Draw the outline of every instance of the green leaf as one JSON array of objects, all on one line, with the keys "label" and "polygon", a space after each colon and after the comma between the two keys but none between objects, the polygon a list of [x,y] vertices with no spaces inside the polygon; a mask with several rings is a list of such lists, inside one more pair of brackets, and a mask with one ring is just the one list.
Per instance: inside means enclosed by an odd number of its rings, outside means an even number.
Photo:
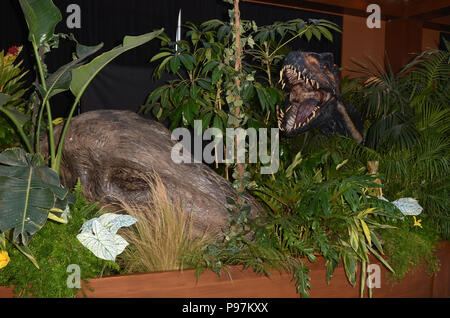
[{"label": "green leaf", "polygon": [[212,69],[218,65],[220,63],[216,61],[211,61],[207,63],[206,63],[202,70],[201,74],[203,75],[207,73]]},{"label": "green leaf", "polygon": [[39,46],[50,40],[54,35],[56,25],[62,20],[62,16],[59,10],[51,0],[19,0],[23,12],[29,29],[29,40]]},{"label": "green leaf", "polygon": [[69,89],[72,79],[72,70],[79,65],[90,56],[96,53],[103,47],[103,43],[95,46],[86,46],[77,44],[77,54],[78,58],[67,64],[61,67],[54,73],[50,75],[46,81],[47,87],[47,98],[54,96]]},{"label": "green leaf", "polygon": [[382,255],[384,254],[381,244],[378,239],[375,233],[374,232],[370,232],[371,238],[371,240]]},{"label": "green leaf", "polygon": [[267,111],[270,109],[270,105],[267,100],[266,94],[264,88],[260,87],[255,85],[255,87],[258,97],[261,107],[263,111]]},{"label": "green leaf", "polygon": [[0,153],[0,231],[3,232],[13,230],[13,240],[24,245],[27,245],[32,236],[46,223],[48,216],[49,210],[55,206],[55,202],[57,198],[64,199],[68,192],[60,186],[59,177],[56,172],[45,166],[40,166],[40,162],[39,155],[32,155],[19,148],[13,148]]},{"label": "green leaf", "polygon": [[370,231],[366,223],[363,219],[360,219],[360,220],[364,234],[368,242],[369,246],[372,246]]},{"label": "green leaf", "polygon": [[357,266],[357,258],[355,257],[353,252],[352,252],[346,251],[348,252],[344,252],[343,258],[344,266],[345,271],[348,279],[351,285],[354,286],[356,282]]},{"label": "green leaf", "polygon": [[36,259],[33,255],[31,251],[27,246],[21,245],[13,241],[14,246],[25,256],[30,260],[37,269],[40,269],[39,265]]},{"label": "green leaf", "polygon": [[220,78],[222,74],[222,72],[219,68],[215,68],[212,74],[212,83],[213,85],[217,83]]},{"label": "green leaf", "polygon": [[320,25],[316,26],[316,28],[320,30],[320,31],[328,40],[332,42],[333,40],[333,36],[330,31],[326,28]]},{"label": "green leaf", "polygon": [[167,56],[172,55],[172,53],[170,52],[161,52],[157,54],[152,57],[150,61],[151,62],[155,61],[159,59]]},{"label": "green leaf", "polygon": [[78,97],[82,94],[93,79],[107,64],[123,53],[134,48],[144,44],[161,34],[163,29],[138,36],[124,36],[123,44],[109,51],[102,54],[87,64],[77,68],[72,71],[72,81],[70,87],[73,94]]},{"label": "green leaf", "polygon": [[395,272],[392,268],[382,256],[372,248],[368,246],[368,249],[383,263],[386,267],[387,268],[392,272],[394,273]]},{"label": "green leaf", "polygon": [[211,121],[212,115],[212,113],[208,112],[210,113],[205,114],[202,118],[202,128],[203,132],[207,129]]},{"label": "green leaf", "polygon": [[302,262],[299,266],[294,268],[294,272],[293,279],[291,280],[296,280],[297,291],[301,294],[301,296],[305,298],[309,297],[309,290],[311,287],[310,282],[310,278],[309,273],[310,271],[306,264]]},{"label": "green leaf", "polygon": [[179,56],[173,56],[171,57],[169,65],[170,69],[174,74],[178,72],[180,65],[181,65],[180,58]]},{"label": "green leaf", "polygon": [[191,71],[193,68],[194,64],[193,59],[195,62],[195,60],[192,56],[185,54],[183,54],[179,56],[180,59],[182,64],[186,67],[187,70]]},{"label": "green leaf", "polygon": [[304,34],[305,34],[306,37],[308,42],[311,40],[312,36],[312,32],[310,28],[306,30]]},{"label": "green leaf", "polygon": [[11,96],[6,94],[0,93],[0,107],[4,105],[10,100]]}]

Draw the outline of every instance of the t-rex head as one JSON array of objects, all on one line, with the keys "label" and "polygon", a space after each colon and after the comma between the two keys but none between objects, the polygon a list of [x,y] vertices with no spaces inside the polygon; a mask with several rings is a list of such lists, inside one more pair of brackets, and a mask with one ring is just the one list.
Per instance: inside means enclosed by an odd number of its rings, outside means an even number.
[{"label": "t-rex head", "polygon": [[353,138],[358,142],[362,142],[363,126],[360,114],[351,106],[343,104],[340,89],[339,71],[333,60],[333,55],[329,53],[295,52],[288,53],[284,61],[280,76],[283,88],[285,87],[290,91],[286,107],[278,115],[278,127],[289,137],[295,136],[313,128],[317,128],[324,134],[328,136],[335,134],[347,135]]}]

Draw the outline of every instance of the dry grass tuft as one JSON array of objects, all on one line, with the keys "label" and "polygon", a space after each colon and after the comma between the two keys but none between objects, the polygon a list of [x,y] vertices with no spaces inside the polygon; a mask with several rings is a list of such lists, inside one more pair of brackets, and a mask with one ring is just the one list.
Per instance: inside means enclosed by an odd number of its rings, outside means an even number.
[{"label": "dry grass tuft", "polygon": [[127,272],[147,272],[177,270],[189,268],[191,264],[185,264],[181,261],[184,255],[197,252],[213,241],[206,233],[199,236],[194,234],[192,217],[180,200],[173,200],[168,195],[167,190],[162,181],[157,175],[153,175],[148,183],[150,188],[148,202],[145,206],[136,205],[121,201],[121,207],[124,212],[139,220],[133,227],[122,232],[123,236],[130,244],[121,257],[126,263]]}]

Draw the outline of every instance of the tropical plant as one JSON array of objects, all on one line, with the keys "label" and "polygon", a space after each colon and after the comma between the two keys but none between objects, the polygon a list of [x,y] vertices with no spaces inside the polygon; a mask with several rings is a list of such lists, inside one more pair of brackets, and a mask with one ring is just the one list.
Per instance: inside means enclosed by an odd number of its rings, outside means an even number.
[{"label": "tropical plant", "polygon": [[[354,170],[346,168],[347,161],[336,153],[325,151],[318,151],[307,158],[299,153],[289,165],[281,163],[279,172],[275,175],[260,175],[252,192],[266,208],[264,217],[249,221],[242,212],[231,225],[229,231],[225,232],[225,242],[208,246],[200,254],[190,255],[190,261],[196,260],[199,273],[207,267],[219,273],[227,265],[241,264],[253,268],[258,272],[269,273],[271,268],[278,269],[282,268],[292,273],[299,293],[306,298],[309,294],[310,282],[308,265],[301,259],[304,257],[315,263],[317,256],[324,256],[326,267],[326,278],[329,283],[336,267],[342,260],[349,283],[355,285],[359,276],[361,283],[361,296],[364,296],[367,266],[370,254],[375,255],[390,271],[394,271],[385,259],[379,231],[394,228],[387,220],[398,220],[401,215],[393,204],[368,196],[369,189],[380,187],[374,180],[373,176],[365,174],[365,168]],[[361,273],[357,273],[358,264],[361,264]]]},{"label": "tropical plant", "polygon": [[[60,11],[51,0],[19,0],[29,31],[29,40],[32,44],[36,65],[37,79],[34,85],[37,89],[31,98],[34,104],[36,124],[35,135],[31,141],[24,132],[24,128],[19,119],[10,111],[2,107],[7,102],[16,97],[12,95],[0,94],[0,108],[9,118],[19,133],[28,154],[17,150],[2,152],[0,177],[3,182],[0,191],[1,196],[8,204],[0,204],[0,230],[3,237],[9,229],[14,228],[13,242],[24,251],[37,266],[36,262],[26,247],[32,235],[36,233],[45,223],[48,217],[54,215],[47,212],[54,208],[56,198],[62,201],[67,195],[68,191],[60,186],[59,173],[65,137],[72,117],[80,99],[87,87],[100,70],[122,53],[148,42],[160,34],[162,30],[156,31],[139,36],[125,36],[123,44],[98,56],[85,65],[81,65],[89,57],[100,50],[103,44],[95,46],[85,46],[78,43],[72,35],[55,34],[55,28],[62,18]],[[50,99],[56,95],[69,89],[75,97],[57,144],[54,135]],[[45,62],[45,55],[57,47],[61,39],[73,40],[76,44],[76,53],[73,60],[60,68],[52,74],[48,72]],[[43,167],[43,162],[39,159],[41,131],[42,126],[47,127],[49,146],[49,168]],[[47,122],[43,120],[44,112],[47,116]],[[18,183],[14,177],[20,177]],[[62,209],[68,209],[67,203]],[[56,216],[52,218],[60,221]]]},{"label": "tropical plant", "polygon": [[29,111],[25,108],[24,94],[26,93],[24,77],[28,72],[21,69],[23,61],[17,63],[17,59],[23,47],[12,46],[6,53],[0,50],[0,150],[20,145],[20,136],[17,136],[14,126],[10,124],[10,121],[16,121],[16,125],[23,127],[29,121],[30,117]]},{"label": "tropical plant", "polygon": [[357,145],[341,140],[345,146],[340,148],[350,156],[356,158],[362,162],[369,160],[377,160],[380,164],[380,174],[383,176],[387,198],[416,197],[424,208],[424,213],[433,219],[443,238],[447,240],[450,236],[450,217],[448,213],[449,197],[449,157],[450,143],[447,137],[450,129],[450,92],[450,53],[447,47],[446,51],[431,50],[423,52],[397,74],[389,73],[379,70],[377,74],[370,70],[369,66],[359,62],[360,71],[367,75],[352,82],[358,88],[345,95],[346,100],[356,106],[365,114],[367,131],[365,145]]},{"label": "tropical plant", "polygon": [[27,246],[32,236],[44,226],[48,219],[67,224],[67,219],[63,219],[62,215],[71,198],[68,194],[68,190],[61,187],[58,174],[43,164],[43,158],[38,154],[32,155],[19,148],[5,150],[0,155],[0,236],[8,239],[20,250],[39,268],[36,260]]},{"label": "tropical plant", "polygon": [[[340,32],[336,25],[329,21],[312,19],[308,22],[298,19],[262,27],[258,27],[254,21],[240,20],[242,57],[242,68],[237,72],[234,65],[235,59],[233,51],[236,47],[233,14],[230,24],[216,19],[204,22],[198,26],[190,22],[186,23],[188,30],[185,41],[174,42],[165,34],[161,34],[161,51],[151,58],[151,62],[162,60],[155,70],[155,77],[160,77],[162,72],[173,73],[177,78],[154,90],[149,96],[143,111],[150,111],[160,120],[170,117],[172,129],[180,125],[194,127],[194,120],[201,120],[203,129],[214,127],[224,132],[226,127],[236,127],[235,107],[240,106],[239,119],[243,123],[237,126],[259,127],[268,125],[271,118],[276,123],[276,106],[285,99],[278,81],[280,63],[289,50],[287,46],[294,39],[304,37],[309,41],[312,37],[332,39],[331,29]],[[240,89],[235,88],[235,81],[239,77]],[[239,96],[239,102],[234,106],[235,96]]]},{"label": "tropical plant", "polygon": [[[83,223],[101,213],[97,202],[87,203],[81,192],[79,184],[74,191],[77,200],[70,208],[70,222],[64,226],[54,222],[50,222],[37,233],[29,245],[35,256],[39,260],[40,270],[32,266],[27,258],[10,243],[5,248],[11,258],[6,267],[0,270],[0,286],[12,286],[16,297],[60,298],[65,297],[71,298],[75,297],[79,291],[84,292],[84,288],[88,288],[87,279],[122,273],[117,263],[110,261],[104,261],[99,259],[81,244],[76,237]],[[68,279],[74,271],[74,264],[78,265],[80,277],[79,286],[77,281]],[[68,282],[72,283],[74,288],[68,288]]]}]

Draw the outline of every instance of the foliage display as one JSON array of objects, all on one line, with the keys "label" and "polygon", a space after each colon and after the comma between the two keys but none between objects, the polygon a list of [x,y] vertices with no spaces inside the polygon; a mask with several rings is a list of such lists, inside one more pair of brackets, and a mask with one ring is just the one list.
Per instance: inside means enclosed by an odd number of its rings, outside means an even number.
[{"label": "foliage display", "polygon": [[[0,286],[14,286],[18,296],[51,297],[74,297],[78,290],[67,287],[67,265],[80,265],[82,279],[125,272],[158,271],[194,267],[198,275],[208,268],[219,274],[229,265],[243,265],[261,273],[270,274],[272,269],[283,269],[291,273],[299,293],[306,298],[311,287],[306,259],[314,263],[318,257],[325,257],[326,280],[330,282],[337,265],[342,262],[350,285],[361,282],[360,295],[371,295],[371,289],[365,286],[369,256],[373,255],[391,271],[393,280],[399,281],[415,266],[425,263],[430,273],[440,268],[434,253],[437,240],[450,238],[450,218],[448,214],[450,67],[449,43],[445,51],[427,51],[418,56],[397,75],[378,67],[375,73],[363,62],[356,62],[364,76],[355,80],[344,80],[342,90],[344,101],[353,105],[365,115],[365,139],[362,145],[340,135],[328,139],[312,130],[294,138],[280,140],[280,171],[272,175],[259,175],[259,164],[239,166],[229,178],[227,165],[224,169],[226,177],[233,180],[239,200],[228,200],[235,208],[230,210],[230,224],[221,241],[193,235],[191,217],[180,202],[171,202],[161,181],[156,179],[148,206],[138,207],[126,201],[121,204],[129,216],[106,213],[101,216],[96,203],[89,204],[82,196],[80,183],[75,187],[76,201],[69,191],[61,186],[59,176],[64,140],[77,104],[89,84],[102,68],[118,56],[155,38],[161,40],[161,51],[150,59],[159,63],[154,74],[158,79],[164,71],[175,78],[152,92],[142,110],[152,112],[159,120],[170,119],[172,130],[178,126],[193,127],[194,120],[201,120],[203,129],[214,127],[224,132],[226,128],[276,127],[278,107],[285,99],[279,73],[282,60],[290,50],[289,45],[296,38],[333,40],[333,32],[340,32],[338,26],[326,20],[294,20],[263,26],[240,19],[239,1],[235,0],[229,23],[214,19],[198,25],[187,22],[186,40],[175,43],[161,30],[138,36],[125,36],[122,44],[84,64],[101,49],[103,45],[87,46],[79,44],[72,35],[55,34],[55,27],[61,20],[61,14],[51,0],[19,0],[29,31],[29,37],[36,61],[36,89],[29,99],[30,109],[25,108],[23,77],[25,73],[15,61],[21,48],[0,53],[0,147],[15,145],[19,136],[24,149],[14,148],[0,152]],[[74,101],[59,140],[53,137],[52,97],[69,90],[74,94]],[[46,54],[57,48],[60,40],[75,41],[76,49],[73,60],[50,75],[45,62]],[[241,203],[245,190],[257,197],[264,209],[260,218],[249,219],[250,207]],[[39,155],[41,133],[48,133],[49,148],[48,163]],[[378,173],[373,175],[366,169],[367,161],[378,161]],[[415,210],[413,216],[403,215],[399,209],[411,203]],[[377,198],[381,188],[388,201]],[[123,226],[133,227],[117,232]]]},{"label": "foliage display", "polygon": [[22,51],[22,47],[12,46],[6,53],[2,50],[0,53],[0,151],[13,146],[18,146],[20,143],[20,139],[10,122],[11,120],[16,121],[16,125],[23,127],[29,120],[29,111],[27,111],[25,104],[24,95],[26,92],[25,84],[23,79],[27,72],[21,69],[22,61],[17,62],[18,57]]},{"label": "foliage display", "polygon": [[426,220],[423,224],[415,222],[413,217],[406,217],[401,221],[391,224],[397,228],[394,230],[380,230],[380,236],[384,243],[386,257],[393,268],[395,268],[395,272],[391,273],[391,278],[393,282],[400,282],[408,272],[416,270],[413,268],[423,264],[430,276],[440,269],[437,257],[434,253],[439,239],[438,234],[431,220]]},{"label": "foliage display", "polygon": [[432,50],[423,52],[397,74],[381,71],[376,72],[370,71],[369,65],[360,64],[358,71],[364,72],[364,76],[356,82],[356,87],[347,91],[345,95],[347,100],[355,105],[366,115],[367,122],[366,146],[360,146],[349,143],[346,144],[347,153],[362,162],[366,160],[376,160],[380,162],[379,172],[383,176],[386,192],[391,200],[401,197],[415,197],[424,209],[424,214],[432,220],[444,239],[448,239],[450,234],[449,195],[449,154],[450,146],[448,136],[450,125],[450,93],[450,44],[447,43],[447,49],[443,51]]},{"label": "foliage display", "polygon": [[79,242],[76,237],[84,222],[98,214],[99,210],[97,203],[86,203],[80,189],[76,190],[77,198],[76,202],[71,208],[70,212],[71,216],[67,224],[62,224],[51,221],[40,231],[35,235],[35,239],[30,242],[29,247],[33,252],[39,264],[39,269],[31,265],[28,259],[11,244],[6,246],[6,250],[9,254],[10,258],[9,264],[0,270],[0,286],[14,286],[15,296],[22,297],[74,297],[80,289],[74,288],[68,288],[67,282],[69,277],[68,266],[74,263],[80,267],[81,283],[87,279],[109,274],[120,273],[119,267],[116,263],[103,261],[96,257]]},{"label": "foliage display", "polygon": [[[362,283],[361,288],[361,297],[364,293],[366,276],[365,270],[357,277],[358,262],[365,269],[369,261],[369,254],[375,255],[388,269],[393,270],[383,257],[384,252],[378,234],[379,229],[394,228],[385,222],[386,219],[398,219],[400,214],[393,204],[367,196],[368,189],[380,186],[373,182],[374,177],[365,174],[365,168],[354,171],[343,168],[347,161],[333,153],[322,151],[309,158],[303,158],[299,152],[291,164],[284,166],[275,179],[272,175],[257,181],[258,185],[252,191],[266,205],[267,217],[253,221],[242,220],[241,223],[248,223],[248,231],[243,230],[239,233],[230,233],[230,236],[238,236],[233,247],[237,256],[242,248],[248,250],[249,246],[241,247],[242,244],[250,244],[244,237],[251,231],[255,232],[253,246],[257,246],[264,254],[269,253],[263,258],[271,258],[270,254],[275,255],[283,255],[296,261],[285,264],[283,258],[275,257],[272,261],[279,262],[278,267],[293,264],[294,278],[296,277],[298,290],[304,296],[308,295],[309,285],[306,264],[299,259],[306,256],[313,263],[318,255],[324,256],[327,269],[327,282],[331,280],[335,268],[342,260],[349,281],[353,286],[360,277]],[[250,257],[262,260],[257,254]]]},{"label": "foliage display", "polygon": [[[331,41],[333,37],[331,31],[341,32],[336,25],[326,20],[314,20],[306,21],[299,19],[258,27],[254,21],[241,20],[239,27],[242,67],[239,71],[235,70],[236,35],[234,18],[236,13],[232,10],[230,14],[230,24],[217,20],[211,20],[198,25],[189,22],[185,24],[188,29],[185,41],[178,41],[176,50],[173,42],[164,32],[159,38],[162,44],[161,52],[152,57],[151,62],[161,60],[155,71],[155,77],[160,77],[162,72],[174,74],[177,78],[156,89],[149,96],[143,111],[151,111],[160,120],[171,118],[171,129],[180,126],[193,126],[195,120],[201,120],[203,129],[210,127],[219,128],[224,134],[227,127],[264,127],[276,123],[276,108],[284,99],[279,74],[280,63],[289,51],[288,44],[296,38],[304,37],[309,41],[313,37],[320,39],[325,38]],[[239,107],[239,116],[234,110]],[[236,86],[236,79],[239,83],[239,87]]]},{"label": "foliage display", "polygon": [[[101,48],[102,44],[95,46],[85,46],[78,43],[72,35],[55,34],[55,28],[62,18],[58,8],[49,0],[19,0],[29,31],[29,39],[31,43],[36,61],[36,67],[37,79],[35,83],[36,90],[32,96],[33,121],[37,125],[33,128],[34,134],[31,139],[26,134],[20,119],[12,111],[5,109],[3,105],[11,101],[17,100],[23,92],[19,90],[21,76],[17,67],[11,69],[2,67],[2,71],[10,72],[10,81],[4,84],[9,90],[10,95],[2,93],[0,97],[0,109],[14,125],[16,130],[22,138],[23,144],[28,154],[15,152],[15,160],[7,149],[2,155],[0,178],[3,180],[0,190],[0,199],[7,204],[0,204],[0,228],[2,237],[9,234],[5,232],[13,228],[12,243],[22,250],[36,264],[31,252],[27,246],[32,235],[36,233],[45,223],[49,214],[44,211],[57,207],[52,193],[60,200],[64,200],[68,191],[60,188],[59,175],[65,136],[72,117],[80,99],[89,84],[102,68],[122,53],[148,42],[160,34],[162,30],[156,31],[139,36],[125,36],[123,44],[98,56],[87,64],[82,65],[86,58],[91,57]],[[53,128],[54,123],[51,112],[50,100],[53,96],[70,89],[74,96],[74,101],[63,129],[59,140],[55,141]],[[45,61],[45,56],[53,49],[57,48],[61,39],[73,40],[76,44],[76,53],[72,62],[60,67],[54,74],[49,74]],[[39,159],[41,131],[44,123],[47,128],[49,145],[49,167],[43,167],[43,162]],[[44,113],[48,114],[46,124],[43,118]],[[20,182],[16,182],[16,177],[20,177]],[[8,55],[7,60],[14,60]]]}]

